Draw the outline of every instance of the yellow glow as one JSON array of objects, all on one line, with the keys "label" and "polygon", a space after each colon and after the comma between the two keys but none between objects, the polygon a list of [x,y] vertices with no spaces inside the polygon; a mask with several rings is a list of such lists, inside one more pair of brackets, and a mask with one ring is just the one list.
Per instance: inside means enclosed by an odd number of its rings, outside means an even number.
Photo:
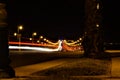
[{"label": "yellow glow", "polygon": [[37,40],[37,44],[38,43],[41,41]]},{"label": "yellow glow", "polygon": [[76,41],[79,42],[79,40]]},{"label": "yellow glow", "polygon": [[40,36],[41,40],[43,37],[44,36]]},{"label": "yellow glow", "polygon": [[55,43],[52,42],[48,40],[48,43],[54,45],[58,45],[59,41],[59,40]]},{"label": "yellow glow", "polygon": [[99,9],[99,3],[97,3],[97,9]]},{"label": "yellow glow", "polygon": [[48,39],[44,38],[44,42],[45,41]]},{"label": "yellow glow", "polygon": [[17,36],[17,33],[14,33],[14,36]]},{"label": "yellow glow", "polygon": [[96,24],[96,27],[99,27],[99,24]]},{"label": "yellow glow", "polygon": [[79,38],[79,40],[82,40],[82,38]]},{"label": "yellow glow", "polygon": [[29,40],[32,40],[32,38],[29,38]]},{"label": "yellow glow", "polygon": [[17,28],[20,30],[24,29],[23,28],[23,26],[21,25]]},{"label": "yellow glow", "polygon": [[75,41],[71,43],[68,43],[65,39],[63,42],[68,45],[73,45],[77,43],[77,41]]},{"label": "yellow glow", "polygon": [[82,45],[82,43],[79,44]]},{"label": "yellow glow", "polygon": [[46,40],[46,42],[49,42],[49,40]]},{"label": "yellow glow", "polygon": [[38,33],[34,32],[33,35],[36,36],[37,34]]}]

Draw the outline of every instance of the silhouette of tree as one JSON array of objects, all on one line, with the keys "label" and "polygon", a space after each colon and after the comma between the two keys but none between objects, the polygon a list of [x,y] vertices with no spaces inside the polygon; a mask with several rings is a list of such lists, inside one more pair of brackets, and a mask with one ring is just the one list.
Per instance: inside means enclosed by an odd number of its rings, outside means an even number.
[{"label": "silhouette of tree", "polygon": [[84,51],[84,55],[90,57],[90,56],[99,55],[99,54],[104,52],[103,41],[103,36],[102,21],[102,2],[99,0],[86,0],[85,3],[85,30],[84,28],[85,32],[83,36],[83,40],[82,44],[85,52]]}]

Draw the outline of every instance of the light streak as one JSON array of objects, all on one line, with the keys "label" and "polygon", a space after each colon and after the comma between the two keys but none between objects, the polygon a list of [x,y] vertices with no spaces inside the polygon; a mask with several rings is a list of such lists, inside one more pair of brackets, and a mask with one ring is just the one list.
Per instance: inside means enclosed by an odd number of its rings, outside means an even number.
[{"label": "light streak", "polygon": [[61,51],[62,49],[62,44],[61,46],[62,42],[62,41],[59,40],[59,44],[58,48],[54,49],[46,48],[36,47],[24,46],[9,46],[9,49],[23,49],[32,50],[45,51],[49,52],[56,51]]},{"label": "light streak", "polygon": [[[34,43],[21,42],[20,41],[21,46],[22,45],[26,45],[35,46],[46,46],[56,48],[57,45],[44,44],[34,44],[36,43],[32,44]],[[19,42],[9,42],[10,45],[16,45],[14,44],[18,45],[19,44]],[[58,43],[57,42],[57,44],[58,44]]]}]

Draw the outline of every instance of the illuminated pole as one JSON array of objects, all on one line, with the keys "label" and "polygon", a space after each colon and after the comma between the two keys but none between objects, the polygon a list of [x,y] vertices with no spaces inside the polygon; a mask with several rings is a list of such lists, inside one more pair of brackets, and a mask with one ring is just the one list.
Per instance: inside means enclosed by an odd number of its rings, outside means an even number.
[{"label": "illuminated pole", "polygon": [[11,63],[9,56],[8,39],[8,27],[6,26],[8,26],[6,22],[7,14],[6,10],[5,9],[5,4],[4,3],[0,3],[0,78],[10,78],[15,77],[15,72],[11,66],[10,65],[10,61]]},{"label": "illuminated pole", "polygon": [[[23,26],[21,25],[17,27],[19,28],[17,29],[18,31],[18,36],[17,34],[19,42],[19,48],[21,45],[21,37],[20,30],[24,29],[23,28]],[[19,50],[20,51],[21,51],[20,47]]]},{"label": "illuminated pole", "polygon": [[43,39],[43,36],[41,36],[40,35],[39,40],[41,44],[41,40]]},{"label": "illuminated pole", "polygon": [[32,45],[34,42],[34,36],[38,35],[37,34],[35,31],[32,35]]}]

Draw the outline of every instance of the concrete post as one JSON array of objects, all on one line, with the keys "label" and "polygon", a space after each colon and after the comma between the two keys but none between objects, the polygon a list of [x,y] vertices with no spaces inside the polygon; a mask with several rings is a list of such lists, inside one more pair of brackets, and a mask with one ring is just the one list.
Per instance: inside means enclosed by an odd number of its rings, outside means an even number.
[{"label": "concrete post", "polygon": [[4,3],[0,3],[0,78],[8,78],[15,77],[15,72],[11,66],[10,65],[10,61],[11,63],[9,56],[8,39],[8,27],[6,26],[8,26],[6,22],[7,17],[7,13],[5,7],[6,5]]}]

